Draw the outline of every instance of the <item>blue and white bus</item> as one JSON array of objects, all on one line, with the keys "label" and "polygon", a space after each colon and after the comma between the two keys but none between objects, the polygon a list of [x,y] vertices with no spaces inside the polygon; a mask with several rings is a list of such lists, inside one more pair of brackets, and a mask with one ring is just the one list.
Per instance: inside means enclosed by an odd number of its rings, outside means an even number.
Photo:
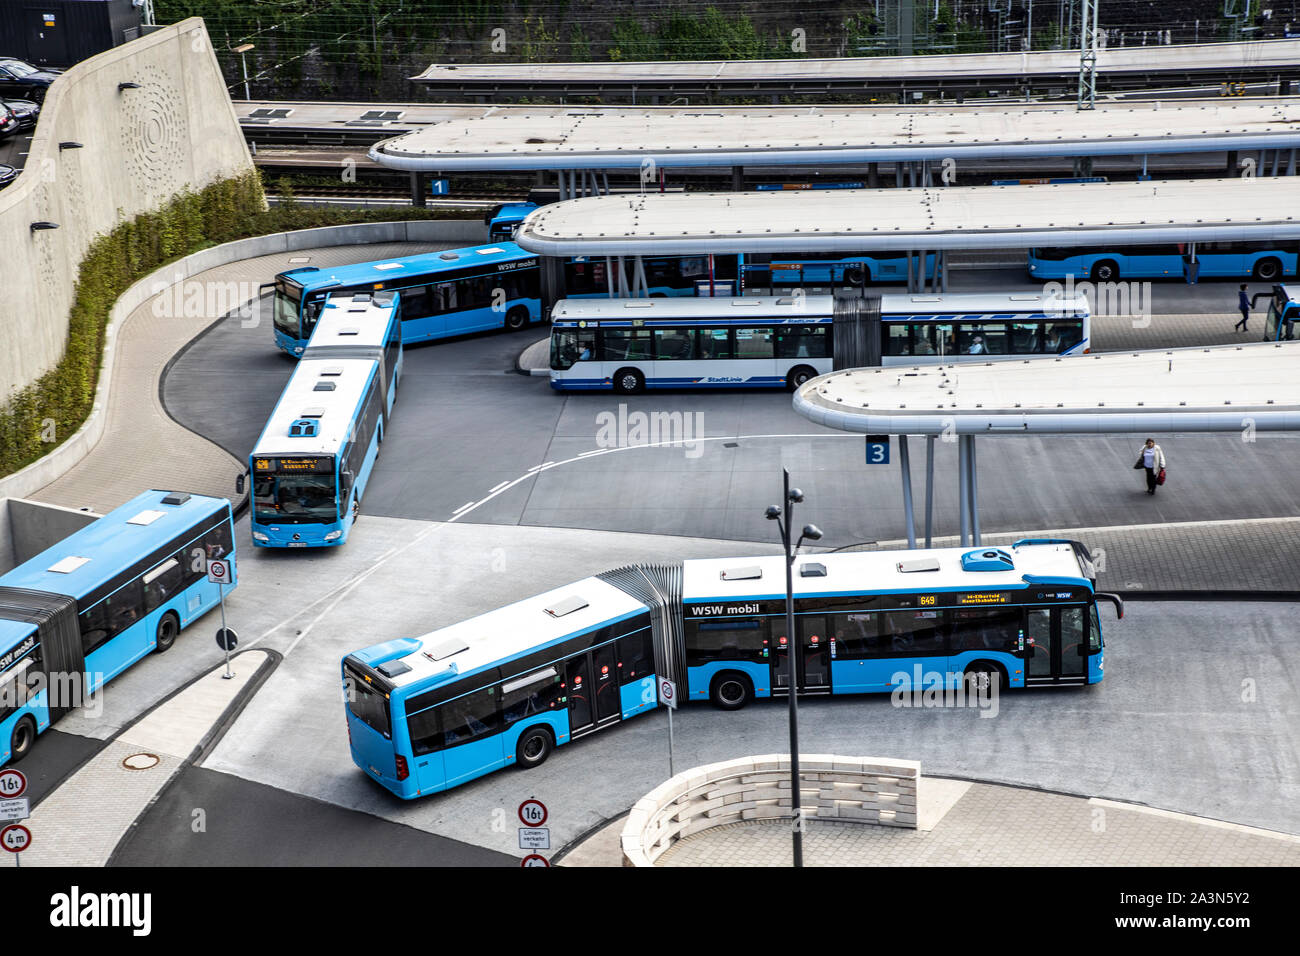
[{"label": "blue and white bus", "polygon": [[[747,253],[739,256],[742,289],[765,288],[775,292],[776,287],[837,286],[855,287],[875,283],[907,282],[909,276],[908,253],[904,251],[874,251],[876,252],[775,254]],[[925,256],[925,279],[933,279],[936,259],[933,252]],[[920,258],[913,255],[913,269],[919,272]]]},{"label": "blue and white bus", "polygon": [[656,708],[656,676],[673,678],[688,700],[709,700],[722,709],[735,710],[755,699],[787,695],[790,652],[796,654],[796,688],[800,694],[849,694],[974,685],[976,689],[1097,684],[1102,680],[1104,641],[1095,602],[1108,599],[1122,615],[1120,598],[1095,592],[1095,569],[1085,546],[1065,539],[1022,540],[1008,548],[947,549],[814,555],[798,558],[794,578],[796,639],[786,636],[784,557],[691,560],[675,565],[635,565],[613,570],[415,638],[398,638],[349,654],[342,662],[345,713],[353,761],[370,777],[403,799],[437,793],[506,766],[535,767],[556,747]]},{"label": "blue and white bus", "polygon": [[273,284],[273,326],[276,345],[290,355],[302,355],[327,296],[400,292],[402,303],[402,337],[405,345],[491,329],[521,330],[539,319],[541,313],[538,258],[510,242],[495,245],[455,249],[409,257],[350,265],[324,270],[309,266],[278,273]]},{"label": "blue and white bus", "polygon": [[230,561],[232,588],[237,583],[232,513],[229,500],[153,489],[141,494],[0,577],[0,765],[28,755],[37,735],[148,653],[168,651],[181,631],[219,603],[219,585],[207,582],[207,561],[220,557]]},{"label": "blue and white bus", "polygon": [[558,391],[612,389],[621,393],[635,393],[647,388],[798,387],[811,378],[841,368],[1017,359],[1035,356],[1080,354],[1090,350],[1090,317],[1086,295],[1005,294],[891,294],[870,298],[805,295],[681,299],[597,299],[560,301],[552,312],[551,386]]},{"label": "blue and white bus", "polygon": [[[1300,300],[1297,296],[1295,286],[1275,285],[1269,297],[1269,307],[1265,322],[1264,341],[1289,341],[1295,339],[1295,324],[1300,321]],[[1262,297],[1258,293],[1254,298]]]},{"label": "blue and white bus", "polygon": [[[1099,250],[1072,247],[1040,248],[1029,250],[1028,273],[1040,279],[1086,278],[1095,282],[1110,282],[1124,279],[1185,278],[1191,265],[1190,249],[1182,243],[1123,245]],[[1241,241],[1237,242],[1199,242],[1195,244],[1196,278],[1249,278],[1269,282],[1297,274],[1297,247],[1286,248],[1274,241]]]},{"label": "blue and white bus", "polygon": [[[384,298],[359,294],[330,297],[322,310],[310,343],[295,369],[250,456],[249,469],[253,485],[250,528],[253,542],[258,546],[294,548],[342,545],[354,523],[395,403],[402,370],[403,352],[400,297]],[[244,491],[244,475],[236,483],[237,493]]]}]

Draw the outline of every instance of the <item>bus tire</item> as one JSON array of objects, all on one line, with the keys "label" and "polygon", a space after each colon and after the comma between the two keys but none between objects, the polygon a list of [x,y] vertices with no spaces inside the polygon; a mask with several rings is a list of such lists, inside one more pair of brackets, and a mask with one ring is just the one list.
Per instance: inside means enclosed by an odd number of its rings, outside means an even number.
[{"label": "bus tire", "polygon": [[846,269],[843,275],[844,283],[849,285],[858,286],[862,285],[869,281],[869,269],[864,266],[855,266]]},{"label": "bus tire", "polygon": [[636,394],[642,392],[645,386],[644,376],[636,368],[622,368],[615,373],[612,380],[615,392],[622,394]]},{"label": "bus tire", "polygon": [[156,631],[156,641],[155,650],[159,653],[163,653],[172,647],[175,642],[180,630],[179,620],[175,612],[167,611],[159,620]]},{"label": "bus tire", "polygon": [[37,731],[34,719],[29,715],[24,715],[15,725],[11,733],[10,748],[10,762],[15,763],[24,758],[31,750],[37,735]]},{"label": "bus tire", "polygon": [[1006,690],[1008,682],[1006,672],[999,664],[988,661],[972,661],[965,669],[963,678],[969,688],[974,681],[973,689],[980,694],[988,694],[995,681],[998,692]]},{"label": "bus tire", "polygon": [[740,672],[722,672],[715,676],[710,686],[710,701],[719,709],[731,711],[743,708],[753,698],[753,686],[748,676]]},{"label": "bus tire", "polygon": [[786,385],[788,390],[793,391],[795,390],[817,375],[816,370],[806,365],[801,365],[794,368],[787,374]]},{"label": "bus tire", "polygon": [[520,306],[516,306],[507,312],[504,322],[504,326],[507,331],[516,332],[520,331],[527,327],[529,323],[529,314],[527,308]]},{"label": "bus tire", "polygon": [[1260,281],[1274,281],[1282,276],[1282,265],[1278,259],[1271,257],[1267,257],[1256,262],[1252,274],[1253,278]]},{"label": "bus tire", "polygon": [[1120,271],[1117,264],[1112,260],[1102,260],[1094,264],[1090,272],[1090,279],[1094,282],[1108,282],[1117,281],[1120,276]]},{"label": "bus tire", "polygon": [[545,761],[554,746],[553,734],[548,727],[541,725],[529,728],[521,734],[517,742],[516,755],[517,766],[524,768],[532,768],[538,766]]}]

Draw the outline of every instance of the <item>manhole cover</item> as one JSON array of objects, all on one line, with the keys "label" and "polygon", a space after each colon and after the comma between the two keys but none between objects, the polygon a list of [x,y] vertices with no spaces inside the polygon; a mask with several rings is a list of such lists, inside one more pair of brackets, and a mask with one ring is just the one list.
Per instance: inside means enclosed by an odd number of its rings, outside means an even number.
[{"label": "manhole cover", "polygon": [[160,759],[158,756],[147,753],[137,753],[127,757],[122,761],[122,765],[127,769],[132,770],[146,770],[154,767],[159,763]]}]

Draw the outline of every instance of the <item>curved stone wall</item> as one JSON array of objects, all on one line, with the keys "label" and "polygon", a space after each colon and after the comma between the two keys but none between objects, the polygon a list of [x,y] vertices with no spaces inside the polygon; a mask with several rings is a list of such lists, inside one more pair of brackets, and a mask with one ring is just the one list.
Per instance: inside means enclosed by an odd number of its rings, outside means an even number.
[{"label": "curved stone wall", "polygon": [[[190,18],[81,62],[66,72],[49,90],[22,175],[0,194],[0,243],[4,264],[4,293],[0,300],[0,401],[54,367],[64,352],[74,283],[80,263],[91,241],[126,219],[161,206],[185,187],[196,191],[217,180],[242,175],[253,167],[202,19]],[[33,222],[57,222],[58,230],[31,230]],[[138,88],[119,89],[125,83],[138,84]],[[60,143],[81,145],[60,150]]]},{"label": "curved stone wall", "polygon": [[[652,866],[675,842],[694,833],[730,823],[788,817],[790,813],[790,764],[788,754],[774,754],[729,760],[691,769],[669,779],[633,806],[621,836],[624,866]],[[804,818],[911,828],[917,828],[917,785],[920,775],[920,762],[879,758],[814,754],[800,756],[800,800]]]}]

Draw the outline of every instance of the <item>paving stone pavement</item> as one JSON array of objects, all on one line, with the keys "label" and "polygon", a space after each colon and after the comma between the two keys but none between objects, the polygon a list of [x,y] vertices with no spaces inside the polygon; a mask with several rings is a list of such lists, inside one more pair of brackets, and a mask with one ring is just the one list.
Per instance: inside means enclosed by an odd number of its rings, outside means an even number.
[{"label": "paving stone pavement", "polygon": [[[148,488],[181,488],[192,492],[227,497],[233,494],[234,479],[246,466],[212,443],[176,423],[165,412],[159,397],[159,378],[171,357],[232,307],[228,304],[221,313],[172,316],[154,306],[159,297],[152,297],[131,313],[124,322],[108,360],[115,362],[113,384],[107,399],[107,421],[103,436],[87,457],[72,470],[32,495],[34,499],[73,508],[87,507],[103,515]],[[230,282],[254,289],[291,265],[289,260],[309,257],[312,265],[326,266],[428,252],[451,247],[454,243],[388,243],[302,250],[244,260],[201,273],[186,282],[186,290],[194,286],[230,288]],[[205,305],[216,297],[201,296]]]},{"label": "paving stone pavement", "polygon": [[[803,840],[804,863],[810,866],[1158,866],[1300,866],[1300,837],[1160,811],[1032,790],[974,783],[930,832],[825,821],[810,821]],[[658,861],[658,866],[789,866],[791,849],[789,826],[781,823],[735,823],[691,836],[672,846]]]}]

